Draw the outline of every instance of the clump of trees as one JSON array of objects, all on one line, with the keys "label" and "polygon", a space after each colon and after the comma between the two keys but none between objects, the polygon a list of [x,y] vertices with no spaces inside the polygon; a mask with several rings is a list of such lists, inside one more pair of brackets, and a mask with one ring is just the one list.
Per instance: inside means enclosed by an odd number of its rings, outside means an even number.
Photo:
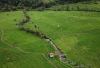
[{"label": "clump of trees", "polygon": [[45,39],[43,38],[47,38],[48,37],[39,31],[30,29],[31,28],[25,28],[23,25],[18,27],[20,28],[18,29],[23,30],[27,32],[35,35],[39,37]]},{"label": "clump of trees", "polygon": [[[21,10],[26,8],[27,11],[34,10],[41,11],[45,10],[49,10],[51,9],[46,9],[49,8],[53,5],[60,4],[73,3],[82,2],[83,5],[86,1],[87,4],[89,1],[93,1],[91,0],[58,0],[50,1],[50,0],[47,2],[45,2],[41,0],[15,0],[17,1],[13,0],[0,0],[0,11],[4,12],[5,11],[12,11],[10,10],[14,11]],[[65,6],[66,7],[60,6],[62,7],[57,7],[51,10],[57,11],[64,11],[75,10],[77,10],[73,8],[75,7]],[[78,7],[76,7],[78,11],[98,11],[96,12],[100,11],[99,9],[91,9],[91,10],[87,8],[81,9],[81,8],[77,6]],[[99,4],[95,1],[99,1],[98,0],[94,0],[94,4]]]},{"label": "clump of trees", "polygon": [[58,7],[51,9],[54,11],[70,11],[70,7],[68,6],[60,6],[62,7]]},{"label": "clump of trees", "polygon": [[46,8],[42,6],[42,7],[37,8],[37,11],[44,11],[45,9]]},{"label": "clump of trees", "polygon": [[20,20],[18,25],[21,26],[28,22],[30,19],[30,18],[26,11],[24,10],[23,9],[24,18],[23,18]]},{"label": "clump of trees", "polygon": [[100,12],[100,9],[96,7],[92,9],[88,9],[90,8],[87,6],[83,8],[82,8],[79,6],[73,6],[73,7],[68,5],[66,6],[55,7],[50,10],[55,11],[87,11],[96,12]]},{"label": "clump of trees", "polygon": [[[45,3],[41,0],[15,0],[17,1],[13,0],[0,0],[0,10],[4,12],[5,11],[9,11],[13,10],[11,11],[21,10],[26,8],[27,11],[29,11],[33,9],[36,9],[43,6],[44,8],[48,8],[52,6],[53,5],[55,5],[55,2],[50,1]],[[39,8],[39,10],[40,10],[40,9]]]},{"label": "clump of trees", "polygon": [[60,4],[64,4],[64,2],[72,3],[83,2],[85,1],[87,3],[90,1],[95,1],[93,2],[97,3],[95,2],[100,0],[54,0],[55,2]]}]

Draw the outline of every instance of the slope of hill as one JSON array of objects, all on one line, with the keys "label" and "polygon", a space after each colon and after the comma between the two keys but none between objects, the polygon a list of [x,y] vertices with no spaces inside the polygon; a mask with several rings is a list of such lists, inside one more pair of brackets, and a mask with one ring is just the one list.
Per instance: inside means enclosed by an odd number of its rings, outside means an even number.
[{"label": "slope of hill", "polygon": [[[100,30],[99,31],[100,27],[100,22],[99,24],[100,18],[99,20],[100,16],[99,17],[100,13],[98,12],[85,12],[81,11],[83,12],[75,11],[46,11],[42,12],[34,11],[30,11],[29,14],[31,18],[31,21],[30,22],[25,24],[25,27],[28,28],[33,29],[31,30],[35,30],[37,29],[33,26],[36,25],[40,28],[38,29],[37,30],[45,34],[54,41],[55,44],[63,51],[66,56],[67,61],[72,64],[77,63],[76,65],[81,64],[89,66],[87,67],[92,66],[94,68],[99,68],[100,66],[100,62],[99,64],[100,58],[99,59],[100,53],[100,49],[98,48],[100,48],[99,44],[100,34],[99,36]],[[41,19],[41,20],[38,19],[42,18]],[[31,23],[34,22],[33,24]],[[60,26],[59,28],[57,27]],[[32,14],[34,15],[31,15]]]},{"label": "slope of hill", "polygon": [[[1,12],[0,13],[0,68],[78,68],[99,68],[100,66],[100,57],[99,59],[100,53],[100,45],[99,47],[100,39],[100,6],[100,1],[98,0],[15,0],[0,0],[0,11],[3,11]],[[25,28],[25,30],[31,30],[38,34],[37,32],[39,32],[41,36],[37,36],[36,34],[29,33],[22,30],[19,30],[20,27],[18,27],[20,21],[23,20],[23,21],[26,19],[23,14],[22,11],[17,11],[20,10],[24,10],[22,9],[28,10],[29,12],[28,13],[30,17],[30,21],[23,25],[20,26]],[[43,36],[44,38],[44,35],[50,38],[64,55],[65,60],[67,60],[68,61],[64,63],[59,59],[62,59],[58,56],[57,52],[51,44],[41,37]],[[56,55],[52,58],[49,57],[49,53],[53,53]],[[37,10],[39,11],[29,11],[29,10]],[[50,11],[45,11],[45,10],[49,10]],[[44,12],[39,12],[42,11]]]},{"label": "slope of hill", "polygon": [[[52,45],[47,42],[47,41],[35,36],[36,35],[33,35],[21,30],[19,30],[17,24],[19,21],[23,16],[23,15],[22,11],[16,11],[14,12],[0,12],[0,68],[56,68],[54,67],[59,68],[72,68],[71,66],[65,63],[62,63],[59,59],[58,55],[55,52],[55,50]],[[55,57],[54,58],[50,58],[49,55],[49,53],[54,53],[55,55]],[[17,42],[17,44],[14,43]]]}]

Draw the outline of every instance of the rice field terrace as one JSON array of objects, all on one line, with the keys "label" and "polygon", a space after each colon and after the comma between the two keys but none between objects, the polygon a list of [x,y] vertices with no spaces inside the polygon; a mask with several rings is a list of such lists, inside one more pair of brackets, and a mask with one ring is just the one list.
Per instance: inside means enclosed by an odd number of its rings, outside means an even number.
[{"label": "rice field terrace", "polygon": [[[63,52],[66,57],[66,60],[70,63],[68,64],[79,63],[85,65],[92,66],[92,68],[99,68],[100,66],[100,48],[99,44],[100,42],[100,12],[92,12],[76,11],[45,11],[41,12],[37,11],[29,11],[28,13],[30,17],[31,20],[23,26],[26,28],[29,28],[31,30],[39,31],[39,32],[44,34],[48,37],[56,44],[58,48],[60,48],[62,52]],[[27,51],[30,51],[25,47],[31,47],[35,48],[32,46],[27,45],[25,46],[19,45],[18,46]],[[44,42],[41,42],[41,46],[43,43]],[[6,39],[8,37],[5,37],[5,41]],[[49,48],[51,47],[46,46]],[[33,35],[32,39],[34,37]],[[11,42],[12,41],[8,42],[11,43]],[[23,41],[18,41],[21,42]],[[60,67],[63,68],[65,67]],[[26,35],[25,37],[27,37]],[[10,36],[9,38],[11,38]],[[51,49],[52,51],[52,48]],[[77,64],[76,65],[77,67]]]},{"label": "rice field terrace", "polygon": [[[0,68],[72,68],[72,66],[66,63],[61,62],[59,59],[58,54],[56,54],[54,47],[49,43],[45,40],[38,37],[34,35],[18,29],[18,25],[17,24],[20,20],[20,19],[24,17],[22,11],[14,11],[10,12],[0,12]],[[50,58],[49,55],[49,53],[54,53],[55,55],[55,57],[54,58]],[[26,25],[28,25],[27,23]]]}]

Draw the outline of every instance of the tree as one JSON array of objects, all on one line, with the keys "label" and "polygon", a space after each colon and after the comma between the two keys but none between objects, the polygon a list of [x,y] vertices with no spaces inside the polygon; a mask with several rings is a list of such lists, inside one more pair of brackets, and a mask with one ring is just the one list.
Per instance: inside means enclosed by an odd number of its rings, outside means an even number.
[{"label": "tree", "polygon": [[38,26],[35,25],[34,27],[36,28]]},{"label": "tree", "polygon": [[79,7],[78,5],[77,8],[78,12],[80,8]]},{"label": "tree", "polygon": [[67,12],[69,10],[69,6],[67,6]]}]

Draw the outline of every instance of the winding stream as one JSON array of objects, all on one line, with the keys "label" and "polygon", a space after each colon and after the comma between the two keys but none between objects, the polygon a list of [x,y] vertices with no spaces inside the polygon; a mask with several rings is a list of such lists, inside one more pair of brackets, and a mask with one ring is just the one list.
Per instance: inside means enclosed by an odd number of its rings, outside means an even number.
[{"label": "winding stream", "polygon": [[47,41],[54,47],[58,54],[60,59],[62,62],[66,62],[66,59],[61,51],[55,44],[55,43],[48,38],[45,38],[46,42]]}]

